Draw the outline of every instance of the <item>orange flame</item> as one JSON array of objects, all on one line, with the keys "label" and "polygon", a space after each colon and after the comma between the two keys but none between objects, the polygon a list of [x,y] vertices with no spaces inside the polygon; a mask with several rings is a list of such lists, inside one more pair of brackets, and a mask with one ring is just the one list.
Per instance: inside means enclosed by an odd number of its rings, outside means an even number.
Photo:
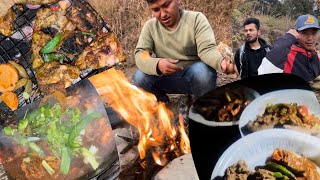
[{"label": "orange flame", "polygon": [[[163,166],[168,162],[164,157],[166,156],[156,148],[169,142],[173,142],[171,143],[168,151],[175,151],[176,155],[181,155],[185,153],[190,153],[190,147],[189,140],[184,128],[182,116],[179,116],[179,126],[177,127],[173,121],[173,113],[167,109],[164,103],[158,103],[155,96],[152,94],[144,91],[133,85],[128,81],[123,73],[113,68],[94,76],[89,79],[103,100],[109,104],[119,115],[129,123],[138,129],[140,135],[139,139],[138,148],[141,160],[145,158],[147,149],[153,148],[158,150],[152,152],[152,155],[156,163]],[[180,147],[177,146],[176,141],[180,144]]]}]

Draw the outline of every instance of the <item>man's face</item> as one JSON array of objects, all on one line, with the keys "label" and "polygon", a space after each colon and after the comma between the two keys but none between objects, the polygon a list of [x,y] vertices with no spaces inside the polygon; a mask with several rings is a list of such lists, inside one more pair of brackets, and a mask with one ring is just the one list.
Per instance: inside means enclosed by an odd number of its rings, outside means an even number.
[{"label": "man's face", "polygon": [[180,18],[179,9],[179,4],[180,0],[158,0],[153,3],[149,3],[149,6],[151,10],[153,16],[164,26],[168,29],[170,30],[174,30],[179,22]]},{"label": "man's face", "polygon": [[300,45],[305,49],[311,51],[311,50],[315,50],[317,41],[318,39],[319,32],[318,29],[313,28],[309,28],[298,32],[299,34],[299,38],[298,40]]},{"label": "man's face", "polygon": [[244,28],[244,32],[246,36],[246,39],[245,39],[247,43],[251,43],[257,41],[258,38],[260,34],[260,31],[258,30],[257,29],[255,25],[256,24],[250,23],[252,24],[245,25]]}]

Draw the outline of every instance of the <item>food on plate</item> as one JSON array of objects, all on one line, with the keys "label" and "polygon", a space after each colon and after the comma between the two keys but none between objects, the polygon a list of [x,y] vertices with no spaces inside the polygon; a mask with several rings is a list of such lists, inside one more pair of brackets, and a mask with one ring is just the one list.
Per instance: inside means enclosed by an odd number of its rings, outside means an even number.
[{"label": "food on plate", "polygon": [[0,92],[5,93],[3,92],[12,91],[15,89],[15,85],[18,81],[19,80],[19,76],[18,72],[16,68],[10,64],[6,63],[8,64],[0,64]]},{"label": "food on plate", "polygon": [[100,113],[93,110],[94,108],[84,110],[67,104],[63,106],[59,103],[45,103],[41,106],[33,109],[27,112],[25,116],[16,124],[10,124],[3,129],[6,139],[0,140],[0,161],[3,165],[7,176],[12,179],[22,179],[77,179],[86,175],[95,170],[105,161],[104,156],[107,152],[106,150],[108,139],[112,138],[112,132],[108,130],[106,120]]},{"label": "food on plate", "polygon": [[226,122],[237,121],[245,107],[252,101],[253,97],[246,91],[247,89],[237,87],[228,87],[228,88],[216,90],[211,93],[206,95],[198,100],[198,101],[194,103],[194,111],[202,115],[205,119],[213,121],[222,122]]},{"label": "food on plate", "polygon": [[290,128],[291,127],[299,127],[303,129],[310,130],[315,130],[317,129],[320,133],[320,119],[313,114],[309,114],[308,107],[304,105],[299,105],[296,103],[278,103],[280,104],[268,105],[262,115],[258,115],[256,120],[252,121],[249,121],[246,127],[249,131],[253,132],[265,129],[268,129],[276,127]]},{"label": "food on plate", "polygon": [[269,159],[267,159],[265,165],[255,167],[255,170],[251,170],[247,165],[245,161],[241,160],[226,169],[224,177],[225,180],[236,180],[234,179],[243,180],[247,180],[265,179],[274,180],[278,179],[297,180],[313,180],[320,179],[320,175],[318,171],[318,166],[313,162],[307,158],[299,155],[287,150],[276,148]]},{"label": "food on plate", "polygon": [[16,15],[12,9],[9,9],[7,13],[3,16],[0,16],[0,34],[4,35],[5,36],[9,36],[13,34],[14,30],[14,21],[16,17]]},{"label": "food on plate", "polygon": [[6,92],[4,92],[0,97],[0,98],[11,110],[15,110],[19,107],[18,106],[19,101],[17,96],[14,92],[8,91]]}]

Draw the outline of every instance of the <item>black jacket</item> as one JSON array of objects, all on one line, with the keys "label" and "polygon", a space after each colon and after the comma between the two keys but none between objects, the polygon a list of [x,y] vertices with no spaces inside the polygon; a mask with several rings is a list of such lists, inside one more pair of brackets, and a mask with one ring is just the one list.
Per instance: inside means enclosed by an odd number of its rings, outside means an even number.
[{"label": "black jacket", "polygon": [[266,57],[263,61],[261,66],[259,69],[259,74],[264,74],[278,72],[288,73],[297,75],[301,77],[307,81],[311,81],[320,75],[320,63],[318,55],[315,51],[308,51],[298,45],[296,38],[292,34],[287,33],[284,37],[279,38],[273,45],[273,49],[267,53]]},{"label": "black jacket", "polygon": [[234,59],[238,70],[242,69],[241,78],[242,79],[252,76],[257,76],[258,74],[258,69],[261,63],[263,58],[265,57],[267,52],[266,51],[265,49],[268,47],[270,48],[270,47],[266,42],[266,41],[261,38],[258,39],[261,47],[260,48],[255,50],[250,47],[249,43],[245,43],[245,47],[243,55],[242,63],[242,67],[240,67],[240,47],[237,51]]}]

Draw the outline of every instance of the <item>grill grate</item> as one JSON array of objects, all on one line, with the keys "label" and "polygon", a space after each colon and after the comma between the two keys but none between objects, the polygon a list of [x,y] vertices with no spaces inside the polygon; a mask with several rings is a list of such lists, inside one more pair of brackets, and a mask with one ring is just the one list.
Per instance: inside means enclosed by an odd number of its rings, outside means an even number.
[{"label": "grill grate", "polygon": [[[16,91],[19,99],[19,108],[34,101],[42,98],[43,96],[38,90],[37,81],[36,83],[35,73],[32,68],[31,56],[32,50],[31,51],[32,37],[32,28],[34,24],[37,10],[27,8],[25,5],[14,5],[12,8],[16,14],[16,18],[14,22],[14,33],[9,37],[4,36],[0,34],[0,64],[6,63],[10,60],[14,60],[24,67],[33,83],[33,90],[30,98],[26,100],[22,97],[23,89]],[[99,69],[95,70],[87,70],[81,71],[80,78],[78,81],[84,79],[108,69],[109,67]],[[0,120],[8,115],[5,115],[6,112],[10,114],[10,110],[3,104],[5,103],[0,103],[0,108],[3,115],[4,116],[0,116]],[[109,26],[104,22],[103,23],[104,28],[109,32],[110,30]],[[86,3],[90,6],[87,1],[81,0],[82,3]],[[52,34],[54,33],[47,27],[49,33]],[[48,7],[47,5],[43,5],[43,7]],[[73,3],[71,0],[71,6]]]}]

